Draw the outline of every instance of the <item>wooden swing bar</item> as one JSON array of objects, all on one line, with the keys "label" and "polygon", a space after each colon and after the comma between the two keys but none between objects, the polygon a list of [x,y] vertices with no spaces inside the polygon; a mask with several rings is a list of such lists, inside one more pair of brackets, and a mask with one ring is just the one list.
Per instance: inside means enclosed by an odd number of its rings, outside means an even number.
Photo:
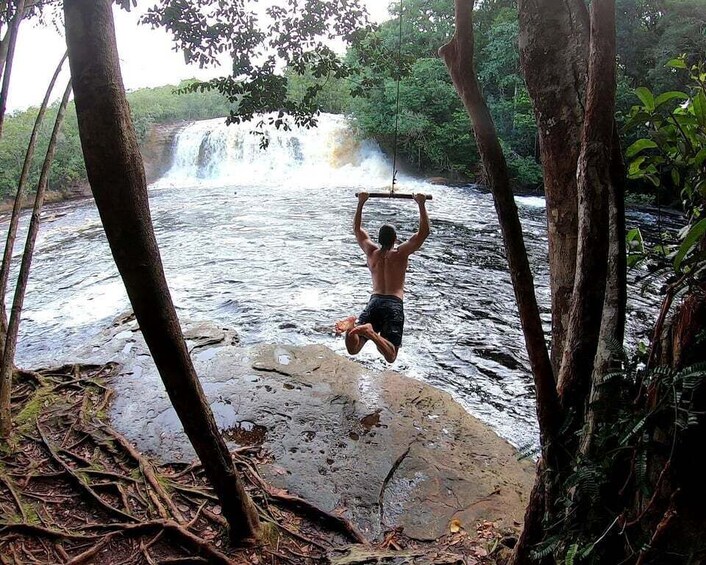
[{"label": "wooden swing bar", "polygon": [[[415,194],[408,193],[386,192],[372,192],[367,195],[371,198],[383,198],[406,199],[413,199]],[[427,193],[426,198],[428,200],[432,200],[432,195]],[[355,196],[358,197],[359,193],[356,193]]]}]

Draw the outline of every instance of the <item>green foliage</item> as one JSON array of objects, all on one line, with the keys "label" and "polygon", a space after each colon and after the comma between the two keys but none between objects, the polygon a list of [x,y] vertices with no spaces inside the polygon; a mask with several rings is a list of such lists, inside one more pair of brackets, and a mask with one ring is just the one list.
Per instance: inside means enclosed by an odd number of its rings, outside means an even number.
[{"label": "green foliage", "polygon": [[[438,48],[450,39],[454,30],[453,2],[449,0],[424,1],[420,0],[404,0],[400,50],[399,4],[393,5],[394,18],[382,24],[379,29],[367,33],[348,51],[347,62],[358,70],[354,79],[360,87],[354,92],[359,96],[351,102],[351,112],[363,135],[374,138],[389,151],[393,150],[396,116],[398,129],[397,150],[401,157],[421,171],[476,178],[482,175],[480,161],[466,111],[457,95],[444,64],[437,56]],[[534,187],[541,184],[542,172],[534,157],[536,128],[531,103],[519,72],[518,23],[516,4],[504,1],[483,2],[476,10],[476,60],[479,76],[505,152],[511,176],[517,185]],[[397,110],[397,78],[400,82],[399,114]]]},{"label": "green foliage", "polygon": [[626,239],[627,263],[628,267],[633,267],[645,259],[646,255],[644,240],[640,228],[633,228],[627,232]]},{"label": "green foliage", "polygon": [[532,156],[522,156],[517,153],[503,144],[505,148],[505,153],[508,169],[511,177],[515,182],[516,185],[524,187],[537,187],[541,185],[543,178],[543,174],[541,166]]},{"label": "green foliage", "polygon": [[689,92],[671,90],[655,96],[649,88],[641,87],[634,91],[641,103],[632,108],[627,127],[640,131],[645,136],[635,140],[625,152],[629,160],[628,178],[649,181],[661,194],[674,194],[678,196],[687,215],[687,225],[682,232],[680,244],[673,249],[660,249],[660,254],[668,257],[676,274],[687,273],[694,276],[703,271],[706,257],[703,241],[706,233],[706,221],[703,217],[706,198],[706,68],[703,63],[689,65],[685,56],[667,62],[668,67],[690,76]]},{"label": "green foliage", "polygon": [[312,71],[308,71],[302,74],[287,70],[285,74],[287,78],[288,96],[297,103],[305,104],[309,103],[305,98],[312,97],[312,102],[323,112],[335,114],[344,114],[348,112],[351,102],[350,84],[347,80],[330,76],[316,77]]},{"label": "green foliage", "polygon": [[441,59],[424,58],[412,63],[409,76],[402,78],[399,86],[400,100],[399,114],[396,114],[397,82],[390,78],[384,79],[382,87],[374,89],[364,98],[358,97],[353,100],[351,105],[353,120],[363,136],[375,138],[384,147],[391,151],[395,140],[395,126],[398,130],[397,141],[398,154],[421,170],[452,171],[465,175],[473,173],[471,167],[478,165],[478,158],[466,112],[456,94]]},{"label": "green foliage", "polygon": [[706,23],[706,14],[702,0],[618,0],[616,4],[617,14],[617,47],[621,67],[633,87],[648,83],[653,90],[661,91],[678,90],[685,88],[687,84],[686,77],[671,71],[665,64],[677,53],[684,53],[688,64],[691,65],[706,58],[706,37],[704,30]]},{"label": "green foliage", "polygon": [[557,563],[593,563],[597,565],[616,561],[616,546],[635,552],[624,561],[629,563],[654,534],[640,523],[648,514],[644,511],[661,485],[657,478],[668,460],[689,455],[681,446],[686,445],[689,430],[704,424],[704,412],[697,408],[697,400],[706,388],[706,363],[699,363],[677,371],[665,366],[646,371],[644,352],[629,358],[616,346],[613,359],[622,366],[605,375],[597,385],[600,392],[592,407],[600,417],[596,427],[591,432],[592,448],[578,453],[571,462],[569,475],[552,486],[559,495],[545,522],[545,538],[535,549],[532,555],[536,560],[553,555]]},{"label": "green foliage", "polygon": [[138,140],[143,141],[150,128],[154,124],[169,123],[181,121],[189,121],[227,116],[231,107],[225,98],[216,92],[188,92],[189,87],[197,82],[193,80],[183,82],[176,87],[170,85],[154,88],[141,89],[128,93],[128,100],[130,105],[131,113],[138,135]]},{"label": "green foliage", "polygon": [[[221,117],[228,115],[231,108],[226,99],[215,92],[198,92],[177,94],[173,86],[137,90],[128,94],[133,119],[140,142],[144,142],[151,128],[155,124]],[[6,117],[3,136],[0,140],[0,199],[6,200],[14,198],[29,138],[38,112],[36,107]],[[55,157],[50,174],[49,189],[53,191],[66,191],[77,185],[86,181],[86,176],[74,107],[72,102],[68,108],[62,131],[58,139]],[[34,162],[30,173],[28,189],[33,191],[38,181],[42,161],[58,108],[56,103],[47,112],[40,134]],[[194,81],[187,81],[178,86],[182,89]]]},{"label": "green foliage", "polygon": [[[292,117],[297,125],[312,126],[316,124],[315,116],[322,109],[317,103],[318,84],[310,84],[305,95],[298,98],[289,97],[289,78],[291,73],[302,74],[312,73],[315,78],[329,77],[344,78],[350,74],[348,67],[328,45],[333,40],[352,41],[366,24],[367,17],[358,0],[309,0],[303,3],[290,3],[289,7],[271,5],[262,11],[256,1],[226,2],[219,0],[201,0],[190,2],[179,0],[160,0],[157,5],[148,10],[144,20],[153,26],[163,28],[172,36],[177,48],[183,52],[186,60],[204,66],[217,63],[219,55],[226,53],[232,57],[232,72],[223,77],[190,85],[186,88],[192,92],[216,91],[222,94],[233,106],[230,115],[231,121],[247,120],[259,113],[277,112],[279,116],[271,120],[276,127],[288,127],[288,116]],[[281,74],[280,68],[286,68],[289,74]]]}]

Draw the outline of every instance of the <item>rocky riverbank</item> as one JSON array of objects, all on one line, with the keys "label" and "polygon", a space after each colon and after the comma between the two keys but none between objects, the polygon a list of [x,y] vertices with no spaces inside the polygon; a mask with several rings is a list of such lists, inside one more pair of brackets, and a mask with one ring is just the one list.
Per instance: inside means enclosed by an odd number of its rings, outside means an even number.
[{"label": "rocky riverbank", "polygon": [[[328,512],[341,514],[351,520],[368,538],[379,538],[384,532],[401,526],[412,539],[427,540],[442,536],[453,522],[471,532],[478,522],[493,522],[499,529],[518,527],[534,476],[533,464],[517,460],[515,450],[485,425],[464,411],[448,394],[389,370],[376,374],[320,345],[299,347],[268,345],[251,349],[239,347],[236,333],[209,324],[187,323],[185,335],[204,388],[221,429],[233,446],[259,444],[267,462],[259,469],[271,484],[304,498]],[[110,413],[113,426],[131,440],[138,449],[166,461],[189,461],[195,456],[167,399],[134,318],[122,317],[94,343],[77,353],[80,360],[88,362],[118,361],[122,367],[112,383],[117,392]]]}]

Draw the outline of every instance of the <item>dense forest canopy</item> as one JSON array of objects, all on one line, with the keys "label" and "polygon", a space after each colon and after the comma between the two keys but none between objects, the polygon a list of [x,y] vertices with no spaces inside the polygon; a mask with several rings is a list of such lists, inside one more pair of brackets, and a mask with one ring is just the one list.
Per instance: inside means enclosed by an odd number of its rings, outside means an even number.
[{"label": "dense forest canopy", "polygon": [[[273,65],[251,88],[277,95],[269,101],[260,96],[260,107],[236,103],[243,98],[232,77],[205,82],[192,81],[173,87],[139,90],[128,95],[138,135],[143,139],[154,124],[250,113],[257,110],[285,110],[307,123],[305,117],[319,111],[349,114],[361,136],[373,138],[391,153],[397,123],[398,153],[412,172],[482,182],[483,171],[465,112],[436,50],[453,32],[453,0],[404,0],[401,29],[398,2],[390,5],[391,19],[376,27],[344,30],[353,43],[341,61],[328,49],[315,58],[302,52],[290,54],[284,77],[277,74]],[[617,9],[618,88],[616,110],[625,148],[644,135],[640,128],[625,128],[632,107],[640,103],[633,91],[644,86],[656,93],[686,89],[689,76],[666,64],[682,54],[689,65],[706,59],[706,13],[700,0],[618,0]],[[492,0],[477,5],[474,18],[477,72],[504,149],[515,187],[541,189],[542,174],[538,159],[536,128],[532,107],[519,66],[517,2],[513,0]],[[0,198],[12,197],[36,110],[30,109],[8,117],[6,131],[0,143]],[[50,189],[60,192],[85,181],[74,113],[70,106],[50,180]],[[207,64],[215,54],[209,46],[202,53],[189,46],[190,39],[156,10],[149,11],[146,20],[155,25],[172,25],[181,45],[199,64]],[[644,179],[633,180],[629,190],[651,202],[653,192]],[[661,202],[676,203],[680,198],[665,185]],[[397,78],[400,84],[397,121]],[[32,180],[39,174],[35,165]]]}]

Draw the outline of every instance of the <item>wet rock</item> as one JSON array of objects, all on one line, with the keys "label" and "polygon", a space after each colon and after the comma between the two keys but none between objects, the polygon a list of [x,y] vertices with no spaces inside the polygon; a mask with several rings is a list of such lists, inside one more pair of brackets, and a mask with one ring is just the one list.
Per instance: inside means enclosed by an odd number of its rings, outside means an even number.
[{"label": "wet rock", "polygon": [[229,345],[235,345],[239,343],[239,337],[236,331],[225,328],[217,328],[208,323],[198,323],[189,325],[184,331],[184,337],[189,347],[190,351],[197,349],[220,344]]},{"label": "wet rock", "polygon": [[149,130],[145,139],[142,141],[140,149],[143,157],[147,182],[150,183],[162,177],[169,169],[172,163],[172,158],[174,142],[179,131],[184,128],[187,122],[178,122],[169,124],[161,124],[153,125]]},{"label": "wet rock", "polygon": [[[231,445],[260,445],[271,454],[273,462],[260,468],[264,477],[274,485],[303,497],[327,511],[348,516],[369,538],[379,538],[384,531],[403,526],[405,535],[419,539],[434,539],[447,532],[450,521],[457,520],[471,533],[477,520],[494,521],[501,528],[520,522],[535,473],[531,463],[517,461],[515,450],[489,428],[463,410],[448,394],[392,371],[376,373],[321,346],[292,347],[273,345],[247,349],[231,345],[221,329],[186,323],[190,342],[202,341],[206,345],[192,349],[192,358],[220,428]],[[133,320],[113,328],[103,336],[98,353],[124,365],[120,376],[115,379],[116,397],[110,413],[114,425],[142,450],[166,460],[192,460],[194,453],[173,410]],[[96,349],[87,348],[95,358]]]}]

